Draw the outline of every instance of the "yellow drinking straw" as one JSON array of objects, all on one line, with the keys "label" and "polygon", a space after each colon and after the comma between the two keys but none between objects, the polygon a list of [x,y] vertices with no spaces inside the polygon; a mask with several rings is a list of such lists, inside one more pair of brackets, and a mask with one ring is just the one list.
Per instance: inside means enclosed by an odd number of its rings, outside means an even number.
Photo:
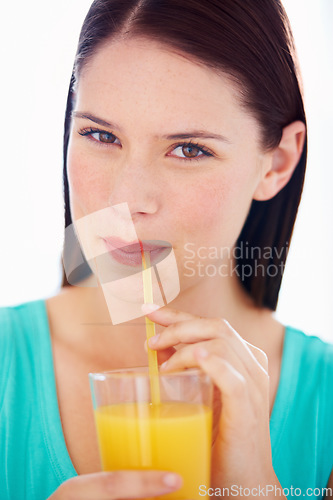
[{"label": "yellow drinking straw", "polygon": [[[148,343],[150,338],[155,335],[155,324],[149,318],[145,317],[147,342],[148,356],[148,361],[150,382],[152,403],[156,405],[160,404],[160,392],[158,372],[157,352],[149,347]],[[151,270],[150,259],[150,255],[149,251],[144,252],[142,244],[140,240],[141,254],[142,252],[143,277],[144,301],[145,304],[153,304],[153,294]]]}]

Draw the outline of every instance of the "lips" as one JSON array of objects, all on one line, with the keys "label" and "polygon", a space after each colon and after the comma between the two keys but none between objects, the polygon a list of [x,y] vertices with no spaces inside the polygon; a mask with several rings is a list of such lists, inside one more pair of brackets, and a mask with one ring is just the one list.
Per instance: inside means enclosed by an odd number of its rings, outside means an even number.
[{"label": "lips", "polygon": [[[140,242],[138,240],[130,242],[125,241],[118,237],[103,237],[107,251],[115,261],[121,264],[134,267],[142,267],[142,255]],[[166,257],[170,253],[172,246],[167,241],[153,240],[141,240],[142,246],[144,253],[149,252],[150,256],[151,265],[155,265]]]}]

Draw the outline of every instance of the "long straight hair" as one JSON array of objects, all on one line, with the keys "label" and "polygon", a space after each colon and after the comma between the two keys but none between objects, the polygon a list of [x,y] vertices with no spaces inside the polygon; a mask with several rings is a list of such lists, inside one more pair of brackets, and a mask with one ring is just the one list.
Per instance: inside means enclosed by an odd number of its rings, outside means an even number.
[{"label": "long straight hair", "polygon": [[[188,55],[194,60],[229,75],[238,86],[243,106],[256,118],[261,128],[261,146],[267,151],[277,147],[281,139],[283,127],[297,120],[306,122],[294,44],[288,19],[280,0],[94,0],[82,26],[69,88],[65,120],[64,141],[64,174],[65,227],[72,223],[67,172],[67,153],[75,86],[85,65],[103,43],[121,37],[142,37],[157,41]],[[272,199],[265,201],[253,201],[243,228],[237,242],[237,249],[258,249],[255,261],[251,252],[240,251],[236,259],[239,278],[257,306],[275,310],[287,255],[303,187],[307,153],[307,139],[299,162],[289,183]],[[63,286],[69,285],[64,273]],[[250,273],[244,271],[251,268]]]}]

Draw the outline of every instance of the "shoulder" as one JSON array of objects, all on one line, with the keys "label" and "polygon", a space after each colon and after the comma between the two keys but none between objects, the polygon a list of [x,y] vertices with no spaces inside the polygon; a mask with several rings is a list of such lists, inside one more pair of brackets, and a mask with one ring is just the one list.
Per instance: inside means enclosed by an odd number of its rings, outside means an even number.
[{"label": "shoulder", "polygon": [[310,367],[320,366],[321,372],[324,368],[333,369],[333,343],[325,341],[317,336],[308,334],[302,331],[292,327],[286,327],[286,335],[285,342],[289,352],[300,365]]},{"label": "shoulder", "polygon": [[0,307],[0,401],[2,401],[10,375],[12,365],[24,361],[24,358],[30,355],[32,344],[37,341],[37,336],[33,334],[38,330],[45,320],[45,305],[44,301],[41,300],[8,307]]},{"label": "shoulder", "polygon": [[45,303],[42,299],[13,306],[4,307],[0,307],[0,342],[5,343],[9,341],[14,335],[25,330],[29,329],[29,328],[36,317],[39,317],[44,314],[45,308]]},{"label": "shoulder", "polygon": [[15,343],[16,341],[26,339],[33,336],[32,334],[47,324],[47,315],[45,301],[43,300],[38,300],[34,301],[12,306],[4,307],[0,307],[0,353],[4,353],[9,349],[11,344]]},{"label": "shoulder", "polygon": [[301,331],[294,328],[288,327],[286,331],[285,345],[286,359],[285,363],[289,378],[295,386],[295,395],[299,396],[294,399],[299,401],[301,396],[311,402],[312,408],[316,407],[318,411],[318,418],[322,419],[321,425],[327,430],[329,429],[333,439],[333,396],[332,392],[333,382],[333,344],[313,335],[309,335]]},{"label": "shoulder", "polygon": [[290,485],[301,489],[326,487],[332,470],[333,462],[333,358],[333,345],[315,335],[311,335],[288,325],[285,329],[279,385],[270,421],[272,456],[275,471],[281,485],[290,489]]},{"label": "shoulder", "polygon": [[23,305],[16,305],[18,306],[0,307],[0,349],[2,361],[4,362],[10,351],[14,341],[14,337],[18,332],[20,328],[20,322],[22,326],[22,311],[25,309]]},{"label": "shoulder", "polygon": [[0,344],[3,349],[13,340],[15,336],[22,334],[27,331],[29,331],[35,320],[43,315],[45,311],[45,302],[42,300],[38,300],[17,305],[4,307],[0,307]]}]

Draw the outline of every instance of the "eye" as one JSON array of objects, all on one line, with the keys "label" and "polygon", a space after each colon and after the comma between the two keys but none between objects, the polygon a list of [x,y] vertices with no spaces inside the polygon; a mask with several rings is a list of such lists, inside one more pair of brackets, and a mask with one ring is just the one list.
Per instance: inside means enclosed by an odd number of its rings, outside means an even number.
[{"label": "eye", "polygon": [[90,128],[86,129],[83,129],[78,132],[80,136],[85,136],[97,142],[97,143],[106,144],[121,144],[119,140],[115,135],[110,132],[109,132],[102,130]]},{"label": "eye", "polygon": [[181,144],[175,147],[172,151],[172,155],[185,160],[198,159],[204,157],[214,156],[212,152],[211,152],[204,146],[190,142],[190,143]]}]

